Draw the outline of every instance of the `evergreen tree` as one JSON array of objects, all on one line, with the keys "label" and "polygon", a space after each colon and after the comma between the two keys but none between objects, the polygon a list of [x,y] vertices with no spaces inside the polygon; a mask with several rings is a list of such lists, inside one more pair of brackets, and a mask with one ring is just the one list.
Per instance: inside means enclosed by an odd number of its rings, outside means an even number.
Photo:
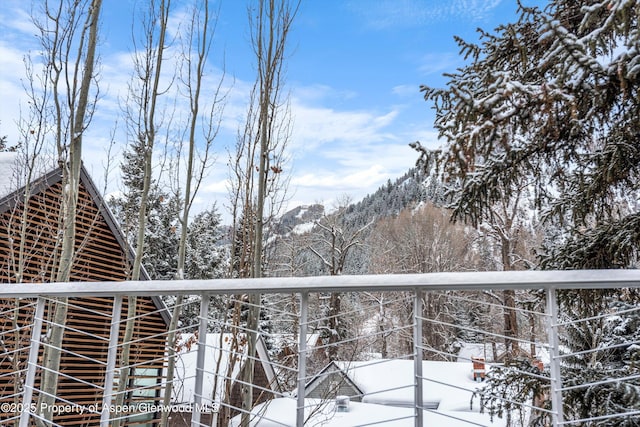
[{"label": "evergreen tree", "polygon": [[[448,145],[442,150],[429,151],[416,142],[424,166],[436,165],[452,187],[448,194],[452,201],[454,219],[466,220],[476,225],[492,216],[491,209],[498,202],[508,200],[520,183],[529,183],[540,219],[558,237],[547,241],[539,252],[541,268],[619,268],[636,266],[640,244],[640,211],[637,206],[640,165],[640,66],[640,39],[637,2],[612,0],[580,2],[568,0],[551,0],[545,9],[521,7],[517,23],[500,26],[492,33],[482,32],[480,45],[457,40],[469,64],[449,76],[448,86],[442,90],[423,86],[426,100],[433,102],[436,113],[435,126]],[[633,324],[637,312],[619,311],[612,303],[614,299],[609,292],[581,291],[563,294],[560,312],[571,320],[598,316],[592,320],[567,324],[565,335],[567,349],[574,353],[589,349],[588,355],[563,360],[563,385],[591,383],[604,378],[626,378],[623,382],[606,382],[564,393],[566,419],[577,419],[637,410],[640,393],[637,364],[627,362],[639,356],[636,336],[621,328],[606,328],[611,318],[619,317],[621,324]],[[512,397],[536,390],[529,376],[498,377],[491,390]],[[640,425],[638,418],[620,417],[605,421],[598,421],[598,425]],[[507,403],[494,401],[494,411],[509,410]],[[636,295],[628,295],[626,303],[632,305],[639,303]],[[617,351],[628,354],[626,361],[615,355]],[[610,344],[616,340],[621,342],[614,352]],[[542,423],[544,413],[536,419]]]},{"label": "evergreen tree", "polygon": [[231,277],[236,277],[245,278],[250,276],[252,253],[251,241],[253,233],[253,216],[250,207],[244,209],[241,216],[237,221],[237,228],[233,230],[232,237],[230,272]]},{"label": "evergreen tree", "polygon": [[[228,258],[226,248],[220,244],[222,237],[222,232],[220,222],[220,216],[215,205],[210,208],[196,215],[190,223],[188,228],[185,269],[185,279],[211,279],[224,277],[227,273],[228,269],[226,262]],[[179,327],[192,326],[191,332],[196,332],[199,324],[200,296],[192,296],[184,298]],[[220,332],[220,317],[227,314],[228,302],[226,297],[219,295],[210,295],[209,300],[209,318],[219,322],[210,322],[208,326],[208,332]],[[174,305],[176,301],[175,296],[164,297],[169,306]]]},{"label": "evergreen tree", "polygon": [[0,136],[0,152],[12,152],[16,151],[17,147],[15,146],[8,146],[7,142],[7,138],[6,136],[2,136],[1,138]]},{"label": "evergreen tree", "polygon": [[640,214],[630,199],[637,200],[640,169],[640,117],[638,113],[640,70],[635,64],[640,62],[638,19],[635,2],[604,1],[589,7],[569,0],[553,0],[545,10],[521,7],[519,22],[498,27],[495,34],[483,32],[481,46],[459,41],[462,52],[472,62],[451,76],[446,89],[438,89],[422,86],[426,99],[434,103],[437,129],[449,144],[444,151],[430,151],[416,143],[425,164],[436,163],[449,181],[458,183],[454,194],[454,218],[480,222],[493,203],[505,199],[521,182],[530,182],[544,221],[564,226],[565,238],[542,253],[544,266],[567,268],[604,268],[629,266],[636,260],[640,241]]},{"label": "evergreen tree", "polygon": [[18,147],[18,145],[9,145],[7,136],[5,135],[0,137],[0,152],[13,152],[17,151]]},{"label": "evergreen tree", "polygon": [[[177,266],[178,237],[177,220],[179,214],[180,204],[178,198],[162,191],[155,180],[152,180],[148,199],[147,214],[143,261],[145,268],[151,279],[170,279],[174,277]],[[143,184],[144,166],[144,147],[140,142],[130,144],[123,154],[123,161],[121,165],[122,180],[125,190],[121,195],[110,198],[108,202],[129,243],[135,248],[138,226],[138,214],[140,207]]]},{"label": "evergreen tree", "polygon": [[224,247],[219,245],[222,235],[220,224],[220,216],[215,205],[213,207],[196,215],[189,225],[187,242],[186,265],[186,278],[193,279],[210,279],[223,277],[226,273],[225,268],[226,253]]}]

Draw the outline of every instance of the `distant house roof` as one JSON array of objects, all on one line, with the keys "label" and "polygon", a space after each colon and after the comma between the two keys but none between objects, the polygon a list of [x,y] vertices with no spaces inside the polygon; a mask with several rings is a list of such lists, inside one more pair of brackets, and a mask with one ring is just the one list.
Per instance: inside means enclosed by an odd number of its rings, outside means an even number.
[{"label": "distant house roof", "polygon": [[338,395],[345,395],[356,401],[361,401],[365,393],[351,378],[343,368],[342,363],[330,362],[305,385],[305,397],[324,399],[330,399],[334,398]]},{"label": "distant house roof", "polygon": [[[338,361],[331,364],[343,372],[348,381],[362,394],[362,402],[401,407],[412,407],[414,400],[414,364],[413,360],[380,359],[368,361]],[[426,360],[422,362],[423,378],[423,407],[441,410],[470,411],[473,391],[484,385],[473,380],[473,367],[470,362],[464,363]],[[305,392],[308,397],[312,390],[322,386],[322,382],[327,378],[326,373],[332,369],[326,367],[307,384]],[[473,411],[479,410],[479,402],[474,402]]]}]

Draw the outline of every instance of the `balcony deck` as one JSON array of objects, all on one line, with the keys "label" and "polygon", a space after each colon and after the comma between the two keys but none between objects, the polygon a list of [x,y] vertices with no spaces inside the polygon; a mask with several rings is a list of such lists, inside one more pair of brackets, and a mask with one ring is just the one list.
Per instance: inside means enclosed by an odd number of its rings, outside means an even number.
[{"label": "balcony deck", "polygon": [[[539,271],[439,273],[427,274],[167,281],[30,284],[2,284],[0,301],[20,301],[19,308],[0,311],[4,319],[27,319],[19,309],[31,313],[27,321],[5,322],[0,334],[0,361],[24,359],[18,371],[0,371],[0,377],[11,378],[19,386],[0,394],[0,426],[30,426],[40,417],[36,403],[42,394],[39,380],[44,369],[43,349],[48,348],[48,330],[54,326],[46,306],[55,301],[71,305],[76,301],[90,299],[106,302],[101,309],[84,307],[87,319],[102,318],[110,327],[108,334],[82,327],[82,319],[64,323],[65,333],[83,334],[107,348],[105,361],[92,355],[92,348],[62,348],[63,360],[58,374],[69,380],[78,380],[80,371],[64,366],[65,356],[85,359],[100,365],[95,381],[84,381],[93,398],[56,395],[56,406],[92,415],[96,425],[109,426],[118,420],[124,425],[158,425],[163,410],[170,412],[170,425],[240,425],[264,426],[343,425],[505,425],[504,419],[479,412],[479,400],[485,383],[474,380],[474,374],[488,375],[493,366],[503,366],[497,355],[507,341],[521,350],[521,357],[542,370],[508,367],[545,383],[545,394],[509,402],[514,411],[512,422],[519,418],[524,424],[532,413],[545,412],[553,425],[580,425],[640,417],[639,408],[625,408],[582,420],[563,411],[563,394],[572,390],[593,388],[608,381],[563,384],[563,363],[576,354],[567,353],[558,340],[567,324],[600,321],[625,313],[609,312],[582,320],[558,312],[557,292],[572,289],[623,289],[640,287],[640,270],[601,270],[597,271]],[[127,340],[122,332],[127,321],[127,300],[133,296],[163,296],[170,303],[163,315],[176,313],[175,304],[180,306],[180,318],[163,330],[144,322],[148,313],[133,316],[140,333]],[[506,290],[536,291],[541,304],[515,308],[522,323],[534,329],[508,338],[500,328],[505,307],[495,302],[489,302],[478,295]],[[259,338],[243,326],[251,294],[262,296]],[[471,325],[462,319],[470,306],[496,315],[493,324]],[[472,338],[477,354],[448,349],[444,343],[454,342],[449,332]],[[161,341],[165,343],[158,360],[134,359],[138,347]],[[252,385],[243,387],[239,368],[249,360],[262,368]],[[330,294],[342,294],[342,310],[336,314],[328,309]],[[640,375],[635,374],[609,381],[636,387]],[[250,389],[255,397],[253,408],[243,408],[240,397]],[[348,408],[336,407],[336,394],[350,393]],[[608,350],[602,346],[581,351],[582,356]],[[125,370],[130,375],[126,387],[117,387]],[[175,376],[168,375],[169,359],[176,362]],[[68,425],[60,415],[49,425]],[[336,330],[336,324],[349,326],[349,334]],[[130,348],[132,356],[123,358],[123,349]],[[28,338],[9,340],[14,335]],[[166,385],[172,384],[170,397]]]}]

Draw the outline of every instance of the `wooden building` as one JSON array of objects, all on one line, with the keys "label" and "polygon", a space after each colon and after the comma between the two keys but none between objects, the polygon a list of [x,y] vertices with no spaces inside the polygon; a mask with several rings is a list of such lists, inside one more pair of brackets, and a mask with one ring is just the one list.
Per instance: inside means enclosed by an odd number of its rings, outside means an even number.
[{"label": "wooden building", "polygon": [[[51,282],[55,276],[60,253],[62,177],[59,168],[31,182],[30,186],[7,192],[9,175],[6,162],[0,162],[0,212],[0,283],[30,282],[34,283]],[[113,298],[69,298],[56,403],[71,403],[97,408],[101,406],[113,302]],[[129,278],[133,257],[132,251],[91,179],[83,167],[81,174],[76,223],[75,254],[70,281],[123,281]],[[137,300],[137,313],[130,362],[136,368],[131,368],[128,389],[139,389],[126,394],[126,403],[132,405],[142,402],[157,402],[160,395],[165,353],[165,337],[162,333],[168,331],[169,315],[161,300],[156,297],[144,297]],[[23,391],[30,337],[30,327],[35,309],[33,300],[21,299],[0,299],[0,404],[18,402]],[[75,409],[55,415],[54,423],[67,426],[99,426],[99,414]],[[126,420],[126,425],[153,425],[157,423],[156,414],[133,415]],[[8,420],[18,415],[10,411],[0,413],[0,425],[9,425]],[[124,332],[127,308],[125,297],[120,328],[120,343]],[[43,327],[44,333],[50,324],[51,310],[46,309]],[[38,387],[42,370],[39,366],[36,378],[35,403],[38,397]],[[40,363],[44,345],[40,345]],[[7,153],[0,153],[6,159]]]}]

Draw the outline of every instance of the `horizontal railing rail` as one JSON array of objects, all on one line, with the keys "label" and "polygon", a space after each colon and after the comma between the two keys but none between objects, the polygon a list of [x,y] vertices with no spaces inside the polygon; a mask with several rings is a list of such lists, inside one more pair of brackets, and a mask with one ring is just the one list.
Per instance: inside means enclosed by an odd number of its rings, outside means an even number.
[{"label": "horizontal railing rail", "polygon": [[0,297],[23,297],[46,295],[54,297],[65,296],[83,297],[90,296],[134,295],[147,296],[186,294],[190,295],[211,294],[235,294],[268,293],[272,292],[289,293],[308,291],[316,292],[409,291],[419,288],[426,291],[439,290],[474,290],[491,289],[495,290],[514,289],[610,289],[630,287],[640,287],[640,270],[566,270],[564,271],[517,271],[495,272],[491,271],[413,274],[357,275],[298,277],[278,277],[235,279],[131,281],[125,282],[86,282],[1,284]]}]

